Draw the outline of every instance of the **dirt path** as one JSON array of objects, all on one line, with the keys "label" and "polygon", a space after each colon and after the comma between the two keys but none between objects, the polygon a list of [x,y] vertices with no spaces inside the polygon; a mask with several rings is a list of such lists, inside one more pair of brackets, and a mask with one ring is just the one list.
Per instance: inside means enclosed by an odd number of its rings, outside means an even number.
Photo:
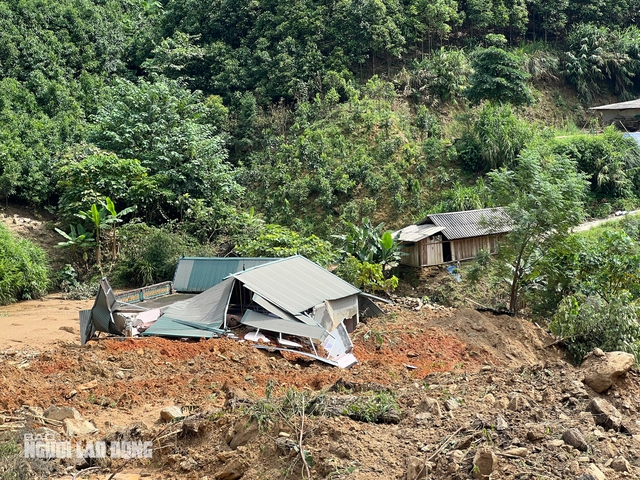
[{"label": "dirt path", "polygon": [[26,349],[30,348],[41,350],[61,341],[67,342],[71,341],[79,342],[79,310],[88,309],[93,305],[94,299],[80,301],[64,300],[58,295],[52,295],[40,300],[25,301],[6,306],[0,306],[0,350],[9,349]]},{"label": "dirt path", "polygon": [[585,222],[581,224],[576,227],[574,227],[573,232],[577,233],[580,232],[587,231],[591,229],[610,222],[615,222],[628,217],[628,216],[637,214],[638,211],[631,211],[624,215],[612,216],[603,219],[599,219]]}]

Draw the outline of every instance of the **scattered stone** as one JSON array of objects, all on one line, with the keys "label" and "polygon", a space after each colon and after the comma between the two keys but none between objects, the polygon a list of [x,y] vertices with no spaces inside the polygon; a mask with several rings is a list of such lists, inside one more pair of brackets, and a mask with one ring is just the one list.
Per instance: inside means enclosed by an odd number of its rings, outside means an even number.
[{"label": "scattered stone", "polygon": [[278,437],[275,441],[277,450],[281,452],[281,453],[285,455],[289,455],[293,451],[295,451],[297,444],[293,439],[285,437]]},{"label": "scattered stone", "polygon": [[58,407],[53,405],[44,410],[43,417],[58,421],[62,421],[66,419],[71,419],[82,420],[82,416],[80,414],[75,408],[71,407]]},{"label": "scattered stone", "polygon": [[117,371],[114,375],[115,378],[118,379],[122,380],[125,379],[125,375],[123,371]]},{"label": "scattered stone", "polygon": [[485,479],[489,479],[491,474],[495,469],[497,465],[497,457],[489,448],[479,448],[476,452],[473,461],[473,467],[472,474],[473,478]]},{"label": "scattered stone", "polygon": [[70,326],[63,326],[59,327],[59,330],[67,332],[75,335],[78,334],[79,336],[79,330],[76,329]]},{"label": "scattered stone", "polygon": [[545,438],[546,434],[546,430],[544,426],[539,424],[530,424],[526,425],[528,429],[526,436],[527,440],[531,442],[537,442]]},{"label": "scattered stone", "polygon": [[504,452],[507,455],[515,456],[520,457],[526,457],[529,453],[528,449],[524,447],[512,447],[514,448],[510,448]]},{"label": "scattered stone", "polygon": [[553,439],[555,440],[550,440],[548,443],[549,446],[554,447],[560,447],[565,444],[564,440],[560,439]]},{"label": "scattered stone", "polygon": [[78,391],[76,390],[71,390],[70,392],[65,395],[65,399],[69,399],[77,395]]},{"label": "scattered stone", "polygon": [[474,438],[474,436],[470,435],[465,437],[464,437],[459,441],[456,444],[456,450],[461,451],[461,450],[465,450],[471,446],[473,442]]},{"label": "scattered stone", "polygon": [[584,437],[578,428],[571,428],[564,432],[563,437],[564,442],[569,445],[581,451],[588,451],[588,445]]},{"label": "scattered stone", "polygon": [[161,410],[160,414],[160,418],[165,422],[169,422],[175,419],[183,416],[181,408],[177,406],[168,406],[170,407],[165,407]]},{"label": "scattered stone", "polygon": [[606,477],[602,471],[594,464],[590,464],[585,470],[582,475],[577,480],[606,480]]},{"label": "scattered stone", "polygon": [[444,405],[447,411],[451,411],[460,408],[460,403],[456,398],[450,397],[452,398],[447,399]]},{"label": "scattered stone", "polygon": [[482,399],[483,403],[490,406],[494,405],[496,402],[495,396],[491,393],[489,393]]},{"label": "scattered stone", "polygon": [[80,390],[87,390],[91,389],[96,388],[98,384],[98,380],[96,379],[81,385],[77,387],[79,391]]},{"label": "scattered stone", "polygon": [[179,466],[182,471],[186,472],[190,472],[197,468],[198,467],[198,463],[192,458],[187,458],[187,459],[181,462]]},{"label": "scattered stone", "polygon": [[529,408],[530,406],[528,401],[525,397],[521,395],[516,393],[511,395],[509,400],[508,409],[514,411],[521,411]]},{"label": "scattered stone", "polygon": [[234,424],[228,431],[225,438],[226,443],[233,449],[248,444],[258,433],[258,425],[256,421],[250,421],[246,418],[242,418]]},{"label": "scattered stone", "polygon": [[614,459],[613,459],[610,465],[610,468],[618,472],[629,472],[631,471],[631,467],[629,462],[623,457],[618,457]]},{"label": "scattered stone", "polygon": [[626,431],[626,429],[622,424],[622,416],[618,410],[608,401],[602,398],[593,398],[586,408],[587,411],[592,413],[594,421],[597,425],[601,426],[606,430],[612,429],[616,431]]},{"label": "scattered stone", "polygon": [[427,477],[428,470],[423,459],[416,457],[412,456],[407,458],[407,467],[406,480],[417,480],[426,479]]},{"label": "scattered stone", "polygon": [[635,362],[634,355],[623,352],[608,352],[602,355],[593,351],[587,355],[581,367],[584,374],[584,383],[598,393],[601,393],[609,389],[616,380],[632,368]]},{"label": "scattered stone", "polygon": [[505,419],[500,415],[498,415],[496,419],[495,426],[496,430],[498,431],[502,431],[506,430],[510,427],[509,426]]},{"label": "scattered stone", "polygon": [[425,413],[427,412],[423,413],[419,413],[415,415],[415,419],[416,425],[424,425],[432,423],[433,419],[433,415],[430,413]]},{"label": "scattered stone", "polygon": [[239,458],[236,458],[224,464],[226,465],[214,475],[217,480],[236,480],[240,478],[244,475],[245,471],[245,466]]},{"label": "scattered stone", "polygon": [[85,420],[72,418],[66,418],[63,422],[64,431],[67,436],[85,436],[94,433],[98,431],[96,427],[90,422]]},{"label": "scattered stone", "polygon": [[437,400],[430,397],[426,397],[417,406],[416,410],[421,413],[430,413],[439,418],[442,417],[442,411],[439,403]]}]

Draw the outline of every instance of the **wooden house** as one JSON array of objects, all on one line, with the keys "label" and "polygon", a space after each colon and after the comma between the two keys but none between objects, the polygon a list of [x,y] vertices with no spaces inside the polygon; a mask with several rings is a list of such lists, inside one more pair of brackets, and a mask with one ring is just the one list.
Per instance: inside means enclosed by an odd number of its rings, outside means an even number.
[{"label": "wooden house", "polygon": [[511,230],[511,220],[502,207],[476,210],[435,214],[430,215],[420,223],[408,226],[395,232],[394,236],[398,235],[403,251],[408,254],[401,258],[402,264],[418,267],[437,265],[472,259],[481,250],[485,250],[495,254],[498,240]]}]

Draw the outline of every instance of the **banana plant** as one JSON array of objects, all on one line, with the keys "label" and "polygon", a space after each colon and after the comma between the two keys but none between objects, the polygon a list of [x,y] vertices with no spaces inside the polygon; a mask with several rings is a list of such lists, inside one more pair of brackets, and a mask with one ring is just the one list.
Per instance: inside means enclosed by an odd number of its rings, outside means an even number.
[{"label": "banana plant", "polygon": [[117,224],[123,222],[122,218],[136,210],[135,206],[125,208],[119,212],[117,212],[113,201],[108,197],[105,198],[106,203],[106,207],[108,214],[105,220],[106,224],[110,225],[112,241],[112,257],[115,261],[117,254]]},{"label": "banana plant", "polygon": [[91,232],[86,231],[82,224],[78,224],[75,226],[70,224],[70,233],[67,233],[60,229],[55,228],[56,232],[67,240],[63,242],[59,242],[56,246],[56,248],[69,248],[74,255],[79,248],[82,252],[82,258],[87,268],[88,256],[87,250],[94,245],[95,241]]},{"label": "banana plant", "polygon": [[80,211],[75,215],[80,218],[91,223],[93,228],[93,233],[96,243],[96,263],[100,268],[101,264],[101,248],[100,239],[101,231],[108,226],[107,219],[108,213],[107,209],[103,206],[100,208],[94,203],[88,211]]}]

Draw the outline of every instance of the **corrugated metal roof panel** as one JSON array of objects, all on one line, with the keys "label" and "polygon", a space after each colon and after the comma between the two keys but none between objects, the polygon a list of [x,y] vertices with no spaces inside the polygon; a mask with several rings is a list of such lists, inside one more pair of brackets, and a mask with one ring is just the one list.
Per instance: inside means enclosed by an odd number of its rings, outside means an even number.
[{"label": "corrugated metal roof panel", "polygon": [[251,290],[287,312],[294,314],[301,313],[327,300],[332,300],[360,293],[358,289],[311,261],[301,256],[293,256],[253,268],[244,272],[233,275]]},{"label": "corrugated metal roof panel", "polygon": [[589,108],[592,110],[613,110],[636,109],[640,109],[640,99],[638,99],[629,101],[611,104]]},{"label": "corrugated metal roof panel", "polygon": [[204,292],[187,300],[177,302],[167,307],[163,312],[163,317],[179,320],[196,324],[208,325],[217,328],[224,323],[225,319],[228,302],[235,282],[235,278],[230,278]]},{"label": "corrugated metal roof panel", "polygon": [[218,335],[214,332],[200,329],[174,322],[172,319],[162,316],[141,335],[146,336],[179,337],[194,338],[210,338]]},{"label": "corrugated metal roof panel", "polygon": [[[444,227],[443,235],[450,240],[510,232],[512,221],[502,207],[484,209],[436,214],[428,215],[427,220],[438,226]],[[491,225],[487,227],[482,226],[483,222],[487,222]]]},{"label": "corrugated metal roof panel", "polygon": [[253,257],[249,258],[233,257],[184,257],[179,259],[174,276],[174,289],[179,292],[188,292],[197,293],[202,292],[216,285],[231,274],[240,272],[278,259]]},{"label": "corrugated metal roof panel", "polygon": [[399,241],[404,242],[418,242],[445,229],[444,227],[436,226],[433,224],[424,224],[422,225],[410,225],[395,232],[391,235],[395,238],[399,233]]},{"label": "corrugated metal roof panel", "polygon": [[305,338],[317,339],[321,341],[327,336],[327,332],[324,328],[319,326],[307,325],[303,323],[273,317],[256,312],[252,310],[247,310],[244,315],[241,322],[244,325],[250,326],[257,329],[297,336]]}]

